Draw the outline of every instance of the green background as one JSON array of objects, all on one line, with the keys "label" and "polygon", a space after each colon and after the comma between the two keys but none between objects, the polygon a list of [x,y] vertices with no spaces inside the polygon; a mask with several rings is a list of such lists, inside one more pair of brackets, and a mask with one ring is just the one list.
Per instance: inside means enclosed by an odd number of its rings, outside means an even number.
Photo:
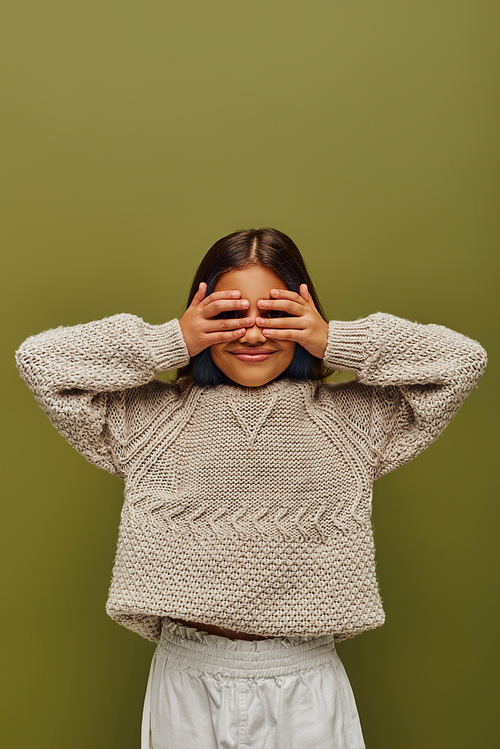
[{"label": "green background", "polygon": [[130,311],[155,324],[181,315],[194,270],[209,246],[224,234],[243,228],[273,226],[291,235],[303,253],[330,318],[354,319],[379,310],[422,322],[439,322],[479,340],[490,353],[489,369],[456,419],[431,449],[375,486],[374,519],[380,583],[387,614],[386,626],[341,644],[339,648],[356,695],[368,749],[461,749],[498,745],[498,521],[496,343],[498,280],[499,5],[485,0],[354,1],[216,0],[105,0],[81,2],[11,0],[3,5],[0,34],[2,128],[1,211],[3,338],[3,439],[2,566],[3,572],[2,747],[138,748],[140,715],[153,645],[111,622],[104,611],[121,507],[122,482],[91,466],[65,443],[35,404],[13,366],[13,352],[25,337],[45,329]]}]

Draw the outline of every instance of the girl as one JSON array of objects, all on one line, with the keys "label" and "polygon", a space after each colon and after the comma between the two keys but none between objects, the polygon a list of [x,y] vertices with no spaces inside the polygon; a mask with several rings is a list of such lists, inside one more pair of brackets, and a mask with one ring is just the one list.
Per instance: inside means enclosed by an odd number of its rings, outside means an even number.
[{"label": "girl", "polygon": [[[297,246],[285,234],[269,228],[234,233],[218,241],[205,256],[194,279],[186,311],[180,318],[155,326],[127,313],[70,328],[50,330],[27,340],[17,352],[18,369],[56,428],[90,461],[125,480],[125,500],[107,611],[114,620],[158,644],[151,668],[143,716],[142,749],[362,749],[364,743],[352,693],[334,643],[383,624],[384,614],[377,586],[370,515],[373,481],[413,458],[439,436],[481,376],[487,360],[480,344],[439,325],[420,325],[381,312],[353,322],[326,321]],[[335,384],[323,381],[332,369],[355,372],[356,380]],[[159,381],[156,373],[177,368],[175,382]]]}]

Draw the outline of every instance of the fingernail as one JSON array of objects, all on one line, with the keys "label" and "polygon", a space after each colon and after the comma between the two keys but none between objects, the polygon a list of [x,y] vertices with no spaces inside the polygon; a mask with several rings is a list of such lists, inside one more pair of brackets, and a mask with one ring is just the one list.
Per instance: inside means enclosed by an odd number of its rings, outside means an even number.
[{"label": "fingernail", "polygon": [[240,292],[236,291],[233,291],[231,294],[232,297],[235,298],[239,297]]}]

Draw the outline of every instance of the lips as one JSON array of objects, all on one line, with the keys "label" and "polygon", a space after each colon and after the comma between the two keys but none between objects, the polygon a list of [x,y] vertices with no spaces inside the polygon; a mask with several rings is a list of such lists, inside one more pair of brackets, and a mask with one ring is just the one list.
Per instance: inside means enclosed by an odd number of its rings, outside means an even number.
[{"label": "lips", "polygon": [[273,350],[262,348],[257,348],[253,349],[240,349],[228,352],[240,361],[247,362],[260,362],[269,359],[273,354],[277,353],[277,350]]},{"label": "lips", "polygon": [[235,354],[266,354],[275,353],[278,349],[271,350],[273,349],[254,347],[256,348],[242,348],[233,350],[228,353]]}]

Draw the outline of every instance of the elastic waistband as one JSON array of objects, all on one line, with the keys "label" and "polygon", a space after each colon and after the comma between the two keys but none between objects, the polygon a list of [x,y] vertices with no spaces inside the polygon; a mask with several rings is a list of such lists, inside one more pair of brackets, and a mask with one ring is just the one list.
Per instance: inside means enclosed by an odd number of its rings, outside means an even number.
[{"label": "elastic waistband", "polygon": [[157,657],[167,657],[169,666],[177,670],[193,670],[205,673],[236,678],[248,677],[248,678],[280,676],[315,667],[331,662],[335,647],[333,634],[316,637],[294,636],[252,641],[242,640],[233,640],[217,635],[208,634],[193,628],[175,623],[166,617],[163,622],[162,632],[157,652]]}]

